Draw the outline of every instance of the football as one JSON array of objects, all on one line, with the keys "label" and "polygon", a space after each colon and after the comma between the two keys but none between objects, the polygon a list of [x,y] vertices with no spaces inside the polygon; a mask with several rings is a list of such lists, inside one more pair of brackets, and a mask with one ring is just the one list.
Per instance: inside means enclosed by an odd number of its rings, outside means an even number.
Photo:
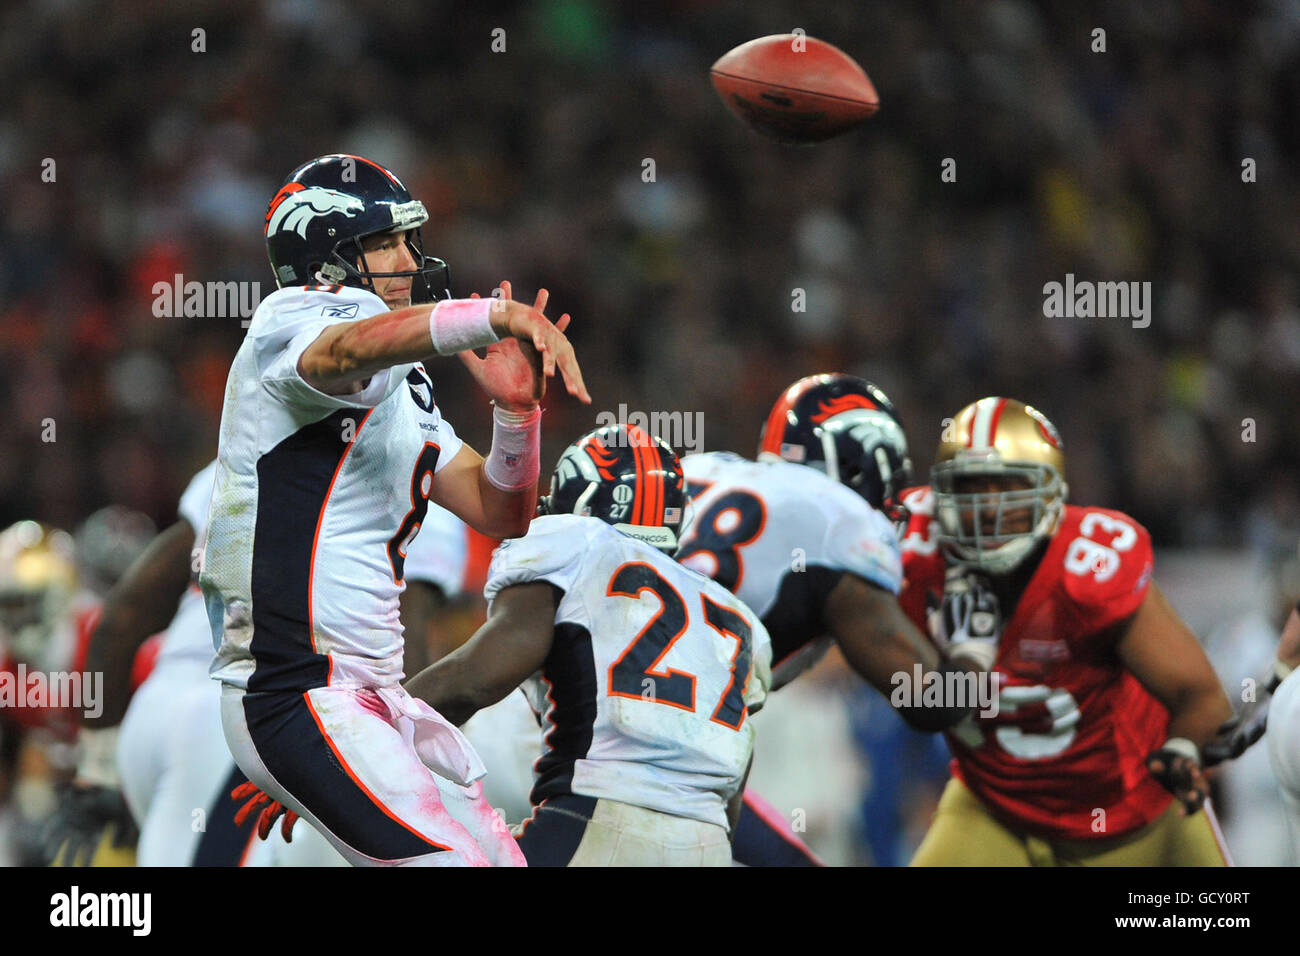
[{"label": "football", "polygon": [[823,141],[855,127],[878,111],[879,99],[872,81],[855,60],[830,43],[802,34],[778,34],[751,40],[726,53],[711,66],[711,80],[721,99],[735,114],[760,133],[784,144],[809,144]]}]

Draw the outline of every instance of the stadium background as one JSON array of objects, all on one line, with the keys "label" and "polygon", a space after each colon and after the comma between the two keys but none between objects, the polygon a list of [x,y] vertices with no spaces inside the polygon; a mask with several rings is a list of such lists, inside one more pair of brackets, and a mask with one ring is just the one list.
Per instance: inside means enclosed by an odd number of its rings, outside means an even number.
[{"label": "stadium background", "polygon": [[[239,317],[156,317],[155,282],[259,282],[263,296],[274,288],[260,234],[266,203],[290,168],[321,152],[355,152],[388,164],[431,209],[425,248],[449,261],[457,295],[512,280],[521,297],[545,283],[555,310],[573,313],[572,335],[596,404],[589,410],[558,394],[546,402],[543,467],[602,410],[702,412],[704,447],[752,454],[765,414],[782,386],[809,372],[840,369],[875,380],[898,404],[923,477],[946,416],[982,394],[1012,394],[1041,408],[1063,432],[1072,500],[1124,509],[1144,523],[1163,550],[1156,575],[1215,653],[1225,683],[1261,663],[1297,583],[1300,311],[1295,269],[1300,258],[1300,6],[1294,3],[763,2],[688,0],[647,6],[568,0],[513,5],[315,0],[93,3],[8,3],[0,15],[0,76],[8,93],[0,119],[0,526],[29,517],[71,528],[104,503],[122,503],[169,524],[183,483],[214,454],[225,376],[242,333]],[[867,68],[883,106],[865,128],[811,150],[763,142],[724,111],[706,80],[709,63],[739,41],[797,27],[842,46]],[[869,781],[904,776],[864,760],[870,702],[832,663],[801,694],[790,736],[828,740],[800,787],[824,787],[842,807],[810,813],[810,830],[843,817],[821,846],[842,862],[869,858],[857,821],[858,794]],[[1042,286],[1065,277],[1152,282],[1155,314],[1145,330],[1122,319],[1044,318]],[[456,361],[432,369],[443,412],[476,448],[488,446],[488,408]],[[1226,815],[1268,854],[1278,826],[1265,778],[1224,796]],[[933,796],[899,795],[914,828]],[[957,182],[941,182],[940,162],[956,159]],[[932,778],[943,766],[930,751],[919,759]],[[1095,27],[1106,29],[1106,53],[1091,51]],[[1257,182],[1242,182],[1243,158],[1256,161]],[[494,29],[505,29],[505,52],[491,51]],[[56,181],[42,181],[42,161],[54,159]]]}]

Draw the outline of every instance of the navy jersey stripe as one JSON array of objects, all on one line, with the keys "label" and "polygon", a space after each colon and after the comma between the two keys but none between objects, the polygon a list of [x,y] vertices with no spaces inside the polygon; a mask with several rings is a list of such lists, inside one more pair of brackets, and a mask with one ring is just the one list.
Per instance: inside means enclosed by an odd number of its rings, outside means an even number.
[{"label": "navy jersey stripe", "polygon": [[536,763],[535,770],[538,776],[530,798],[535,807],[548,798],[570,793],[575,761],[585,758],[591,746],[597,710],[595,665],[590,634],[583,626],[568,622],[556,625],[551,649],[540,672],[550,688],[549,696],[553,704],[548,714],[553,728],[544,739],[548,749]]},{"label": "navy jersey stripe", "polygon": [[232,766],[231,772],[223,782],[221,790],[212,806],[208,808],[204,831],[196,848],[192,864],[196,867],[234,867],[238,866],[259,817],[257,813],[251,814],[244,822],[242,826],[236,825],[234,817],[240,805],[230,796],[232,790],[246,782],[247,778],[237,766]]},{"label": "navy jersey stripe", "polygon": [[597,802],[596,798],[574,795],[563,795],[549,800],[535,811],[533,816],[524,826],[518,838],[519,847],[530,867],[565,867],[577,851],[585,834],[586,827],[594,813]]},{"label": "navy jersey stripe", "polygon": [[[291,434],[258,460],[258,500],[251,569],[251,588],[253,635],[249,648],[256,667],[247,684],[250,692],[277,690],[301,691],[328,684],[330,660],[315,651],[311,626],[310,589],[317,530],[336,475],[351,445],[344,439],[346,419],[356,420],[358,410],[342,409]],[[354,432],[354,441],[365,421],[363,417]]]},{"label": "navy jersey stripe", "polygon": [[822,865],[808,848],[797,842],[793,836],[787,835],[757,812],[746,797],[743,803],[732,841],[732,855],[735,862],[752,867],[814,867]]},{"label": "navy jersey stripe", "polygon": [[314,813],[325,827],[357,851],[378,860],[393,861],[445,850],[394,820],[366,792],[339,761],[312,714],[305,694],[249,694],[242,699],[248,734],[267,770],[280,782],[292,781],[291,794]]},{"label": "navy jersey stripe", "polygon": [[770,634],[773,668],[779,665],[804,646],[828,633],[823,614],[827,600],[845,572],[818,565],[810,565],[804,571],[787,573],[782,580],[776,600],[762,622]]}]

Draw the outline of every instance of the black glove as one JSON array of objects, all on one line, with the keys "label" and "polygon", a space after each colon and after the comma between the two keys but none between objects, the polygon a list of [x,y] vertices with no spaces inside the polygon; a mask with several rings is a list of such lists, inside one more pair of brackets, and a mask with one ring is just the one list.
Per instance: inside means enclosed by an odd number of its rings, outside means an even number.
[{"label": "black glove", "polygon": [[1263,736],[1266,731],[1269,706],[1271,695],[1289,670],[1277,663],[1268,680],[1263,683],[1262,694],[1220,725],[1211,741],[1207,743],[1203,751],[1204,766],[1212,767],[1227,760],[1236,759]]},{"label": "black glove", "polygon": [[938,626],[952,646],[950,654],[954,659],[967,658],[981,664],[984,669],[990,669],[996,656],[1002,624],[999,602],[988,578],[980,572],[960,567],[950,568],[946,574],[944,594],[938,610]]},{"label": "black glove", "polygon": [[1203,773],[1199,755],[1194,744],[1184,738],[1171,738],[1159,749],[1148,755],[1147,766],[1153,777],[1179,800],[1186,815],[1194,814],[1207,799],[1209,789]]},{"label": "black glove", "polygon": [[47,865],[89,866],[106,833],[111,832],[113,848],[126,849],[135,845],[140,834],[122,794],[114,789],[90,785],[69,784],[62,791],[59,806],[45,827],[42,843]]}]

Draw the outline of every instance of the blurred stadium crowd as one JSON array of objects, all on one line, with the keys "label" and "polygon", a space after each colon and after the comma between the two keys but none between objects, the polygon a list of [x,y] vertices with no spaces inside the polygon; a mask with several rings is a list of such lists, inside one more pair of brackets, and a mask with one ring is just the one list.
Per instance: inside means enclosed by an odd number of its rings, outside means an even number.
[{"label": "blurred stadium crowd", "polygon": [[[0,526],[28,517],[71,528],[105,503],[125,504],[169,524],[184,482],[214,454],[226,373],[243,331],[238,317],[157,317],[155,282],[259,282],[262,296],[274,288],[260,232],[267,201],[292,167],[326,151],[369,155],[397,171],[430,209],[425,248],[450,262],[454,293],[486,292],[507,277],[524,296],[544,283],[557,311],[567,311],[596,408],[703,412],[704,447],[753,454],[759,426],[781,387],[807,373],[837,369],[875,380],[901,409],[922,479],[947,416],[982,394],[1012,394],[1042,408],[1063,432],[1072,500],[1123,509],[1146,524],[1158,546],[1249,548],[1267,564],[1294,552],[1300,532],[1300,421],[1300,230],[1300,6],[1292,2],[886,2],[804,5],[680,0],[651,6],[568,0],[506,5],[390,0],[234,0],[8,3],[0,15],[0,76],[11,93],[0,121],[0,368]],[[708,64],[739,41],[799,27],[858,57],[880,90],[882,111],[862,130],[814,149],[781,148],[756,138],[721,107],[707,81]],[[1155,309],[1149,329],[1119,319],[1044,318],[1043,285],[1066,277],[1152,282]],[[443,412],[477,448],[488,445],[489,412],[457,362],[433,369]],[[591,422],[591,412],[558,395],[547,404],[543,466]],[[956,183],[941,182],[941,160],[956,159]],[[1257,182],[1242,182],[1242,159],[1254,159]],[[41,181],[44,159],[55,160],[55,182]],[[1092,51],[1096,27],[1105,29],[1105,53]],[[505,52],[492,52],[494,29],[504,29]]]},{"label": "blurred stadium crowd", "polygon": [[[121,501],[166,521],[187,475],[212,455],[227,364],[243,330],[230,318],[155,318],[155,281],[260,281],[263,295],[273,288],[259,229],[268,197],[296,163],[329,150],[372,155],[399,171],[434,213],[425,244],[448,260],[459,295],[511,278],[519,289],[545,282],[557,307],[568,310],[599,407],[704,411],[705,444],[748,452],[778,387],[805,372],[843,366],[886,387],[908,422],[917,466],[926,467],[944,416],[982,393],[1018,394],[1057,420],[1069,449],[1074,498],[1125,509],[1147,523],[1159,544],[1293,544],[1300,525],[1296,488],[1300,294],[1297,289],[1300,146],[1300,11],[1295,4],[1033,4],[1021,2],[799,6],[684,2],[647,7],[560,0],[500,9],[464,3],[301,1],[101,5],[74,2],[7,5],[0,58],[14,100],[0,126],[0,178],[6,198],[0,271],[0,443],[0,523],[32,515],[68,525],[99,504]],[[816,149],[779,148],[757,139],[720,108],[705,78],[708,64],[736,41],[795,26],[832,39],[868,66],[884,105],[867,129]],[[1065,276],[1153,282],[1156,314],[1147,330],[1118,319],[1045,319],[1041,286]],[[438,399],[472,440],[489,418],[453,362]],[[586,423],[566,399],[552,402],[547,438],[556,451]],[[957,159],[957,183],[940,182],[942,158]],[[1242,183],[1242,157],[1256,159],[1258,182]],[[1091,52],[1093,27],[1106,29],[1106,53]],[[43,158],[57,161],[56,183],[40,180]],[[506,52],[490,51],[494,28],[505,29]],[[44,418],[56,420],[57,441],[42,443]],[[806,312],[792,312],[794,288],[806,290]],[[1244,418],[1255,420],[1254,443],[1242,441]],[[643,182],[643,159],[654,159],[655,182]],[[194,52],[193,29],[204,29],[205,52]]]}]

